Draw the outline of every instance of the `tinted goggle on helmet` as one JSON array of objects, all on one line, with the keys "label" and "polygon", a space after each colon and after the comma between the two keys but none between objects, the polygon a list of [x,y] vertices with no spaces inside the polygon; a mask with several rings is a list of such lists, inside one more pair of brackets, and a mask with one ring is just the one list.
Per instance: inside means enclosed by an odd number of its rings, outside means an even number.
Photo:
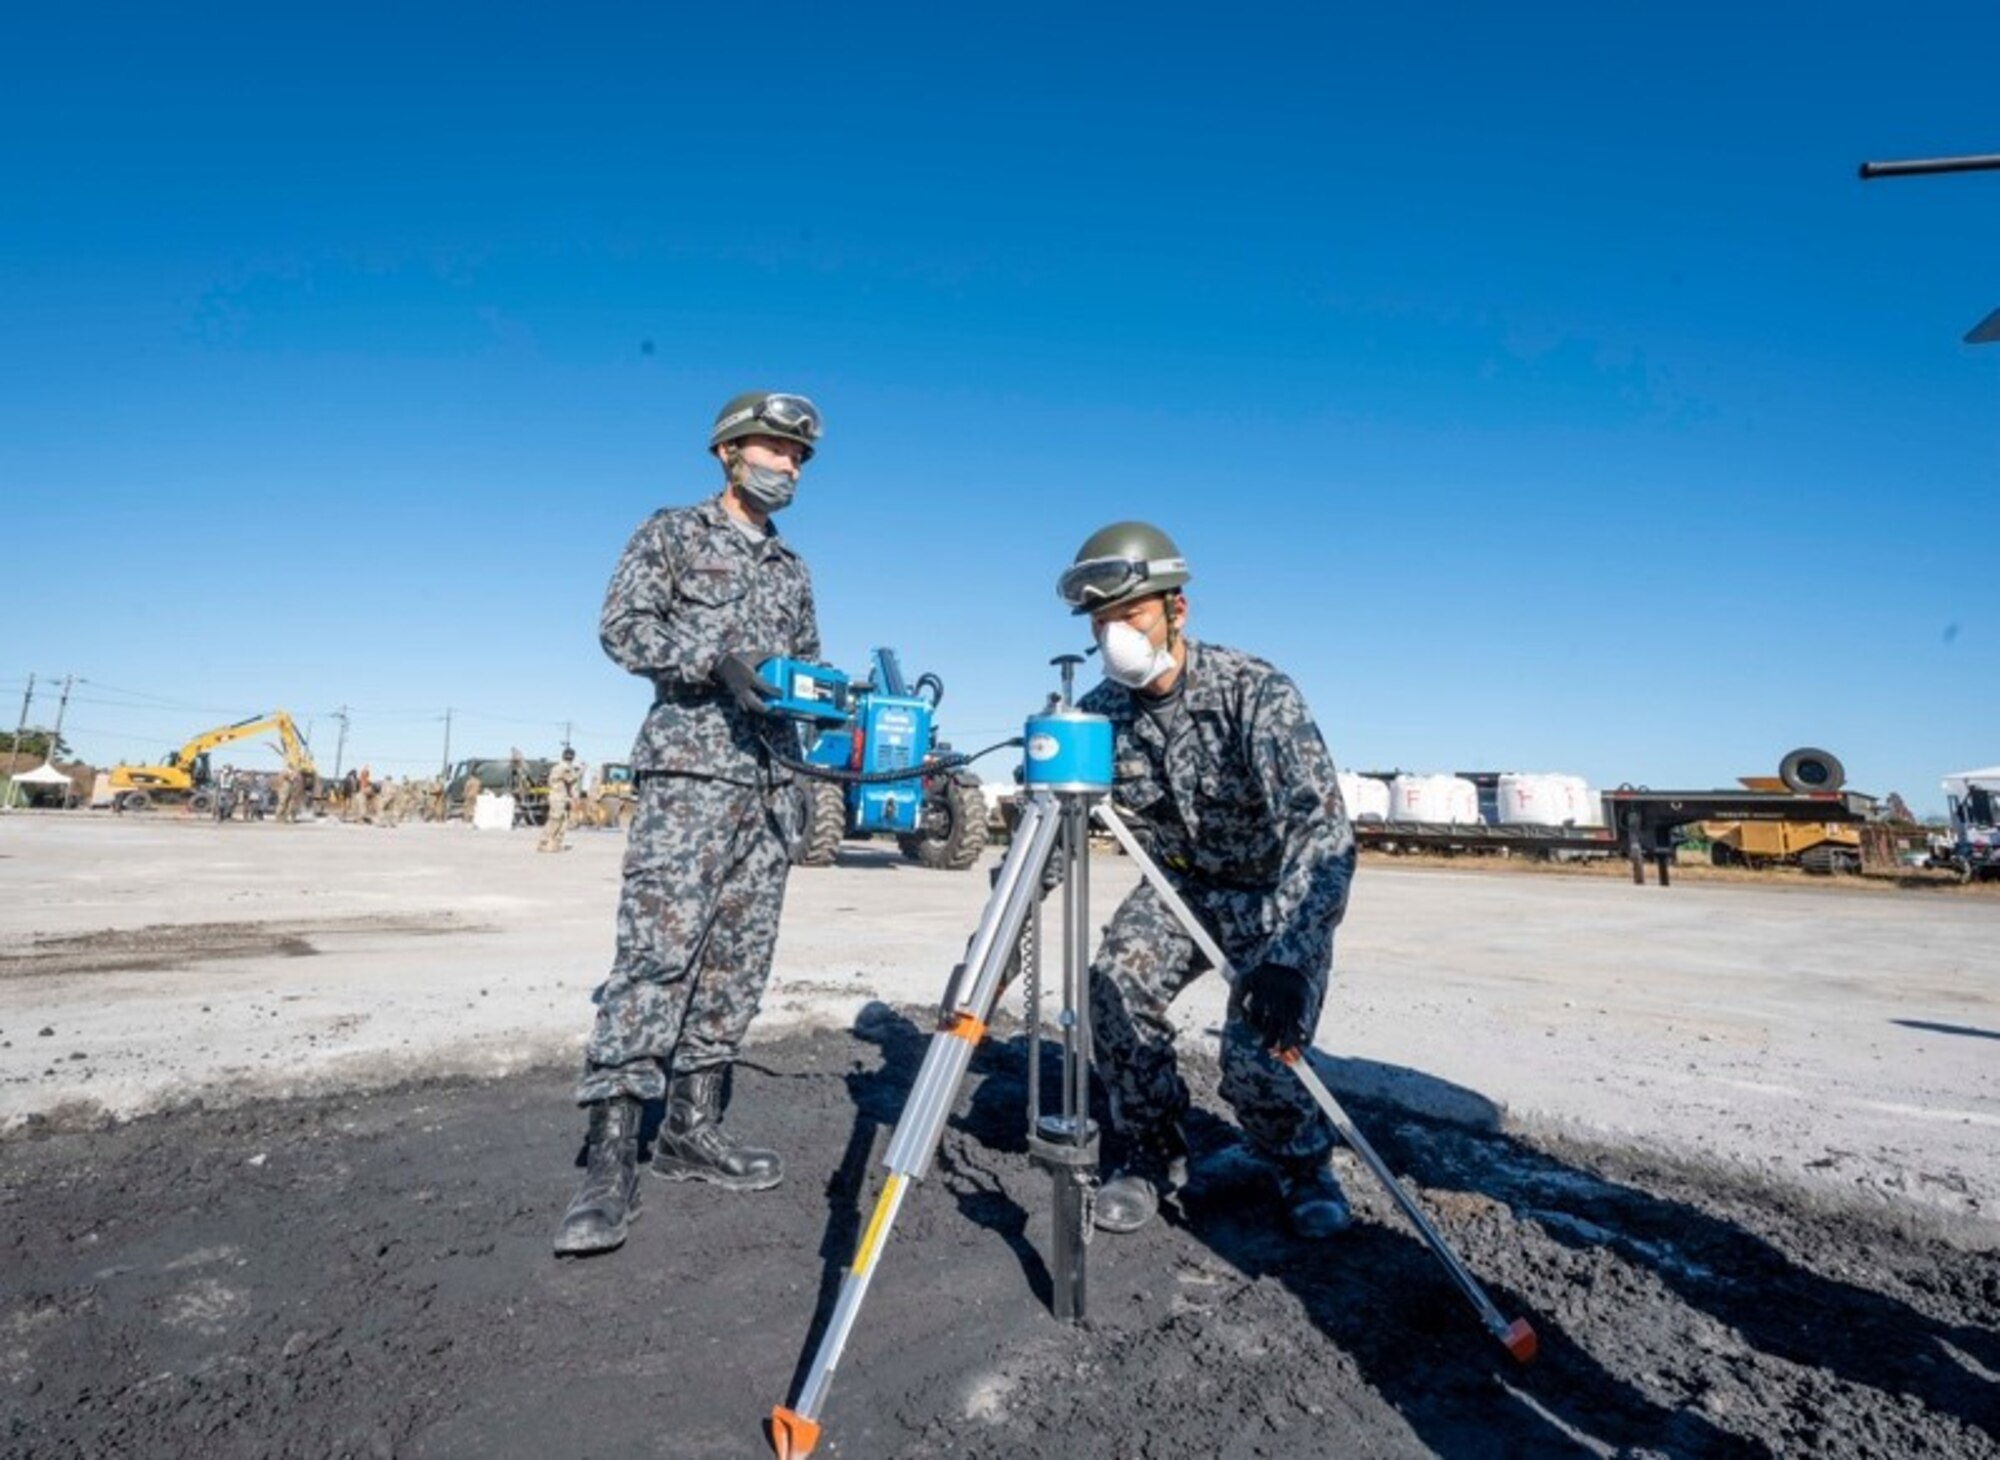
[{"label": "tinted goggle on helmet", "polygon": [[798,441],[807,446],[807,456],[821,435],[822,425],[818,410],[807,397],[791,394],[772,394],[715,422],[714,433],[718,436],[746,422],[753,422],[770,428],[771,434]]},{"label": "tinted goggle on helmet", "polygon": [[1153,579],[1176,575],[1153,591],[1165,592],[1186,580],[1188,570],[1186,560],[1180,557],[1146,560],[1117,557],[1088,559],[1073,564],[1059,576],[1057,593],[1076,613],[1086,613],[1149,592],[1146,585]]}]

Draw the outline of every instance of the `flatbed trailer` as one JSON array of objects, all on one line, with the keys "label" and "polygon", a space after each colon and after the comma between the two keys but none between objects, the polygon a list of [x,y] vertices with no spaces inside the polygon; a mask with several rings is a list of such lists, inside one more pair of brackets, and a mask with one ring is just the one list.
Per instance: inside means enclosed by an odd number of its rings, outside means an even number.
[{"label": "flatbed trailer", "polygon": [[1677,828],[1700,821],[1785,821],[1822,824],[1862,823],[1874,819],[1875,798],[1853,791],[1655,790],[1628,787],[1602,792],[1603,826],[1363,821],[1353,827],[1359,845],[1387,850],[1403,847],[1623,854],[1630,858],[1635,883],[1643,883],[1646,861],[1654,861],[1660,885],[1668,885]]},{"label": "flatbed trailer", "polygon": [[1618,833],[1605,826],[1557,826],[1522,824],[1454,823],[1363,821],[1352,827],[1361,846],[1389,850],[1407,847],[1438,849],[1499,849],[1529,851],[1579,851],[1615,855],[1622,851]]},{"label": "flatbed trailer", "polygon": [[1602,793],[1606,825],[1619,831],[1632,865],[1634,883],[1643,883],[1645,862],[1650,858],[1656,863],[1660,886],[1668,885],[1673,851],[1673,832],[1683,825],[1703,821],[1787,821],[1825,824],[1862,823],[1873,820],[1877,804],[1873,796],[1845,790],[1801,791],[1762,791],[1758,790],[1654,791],[1642,788],[1622,788]]}]

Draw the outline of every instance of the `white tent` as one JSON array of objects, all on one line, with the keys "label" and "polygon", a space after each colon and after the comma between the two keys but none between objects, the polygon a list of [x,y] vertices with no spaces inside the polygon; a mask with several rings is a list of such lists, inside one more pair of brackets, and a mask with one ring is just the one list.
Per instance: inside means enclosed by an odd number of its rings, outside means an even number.
[{"label": "white tent", "polygon": [[61,787],[63,804],[68,805],[73,787],[70,777],[46,762],[32,770],[11,774],[4,791],[0,791],[0,805],[15,807],[31,804],[30,794],[33,788],[42,787],[52,788]]}]

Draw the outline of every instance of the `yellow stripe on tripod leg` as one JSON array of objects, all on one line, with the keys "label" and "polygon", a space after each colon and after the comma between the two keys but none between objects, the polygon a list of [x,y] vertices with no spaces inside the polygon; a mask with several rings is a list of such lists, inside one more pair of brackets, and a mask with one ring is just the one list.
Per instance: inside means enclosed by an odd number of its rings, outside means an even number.
[{"label": "yellow stripe on tripod leg", "polygon": [[899,1173],[892,1173],[888,1178],[857,1251],[853,1272],[856,1276],[865,1275],[873,1265],[886,1231],[887,1222],[897,1203],[906,1177]]}]

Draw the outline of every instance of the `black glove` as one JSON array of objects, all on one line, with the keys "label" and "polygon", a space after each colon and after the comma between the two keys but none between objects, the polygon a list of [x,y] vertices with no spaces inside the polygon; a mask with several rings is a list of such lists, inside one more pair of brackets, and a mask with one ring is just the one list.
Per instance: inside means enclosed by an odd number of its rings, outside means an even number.
[{"label": "black glove", "polygon": [[1312,1036],[1307,1024],[1311,988],[1305,975],[1283,965],[1264,963],[1241,976],[1238,988],[1243,1020],[1269,1049],[1292,1050],[1304,1047]]},{"label": "black glove", "polygon": [[780,692],[761,677],[751,659],[743,654],[727,654],[716,660],[709,677],[730,694],[745,713],[759,716],[769,713],[766,701]]}]

